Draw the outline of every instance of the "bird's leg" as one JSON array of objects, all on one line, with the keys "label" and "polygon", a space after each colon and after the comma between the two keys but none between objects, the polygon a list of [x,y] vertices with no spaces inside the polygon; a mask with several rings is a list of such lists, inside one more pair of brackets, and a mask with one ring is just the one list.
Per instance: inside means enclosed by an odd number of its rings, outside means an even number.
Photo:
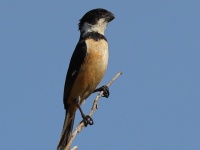
[{"label": "bird's leg", "polygon": [[104,97],[108,98],[110,93],[109,90],[108,86],[106,85],[103,86],[94,90],[93,93],[95,92],[99,92],[103,91],[103,97]]},{"label": "bird's leg", "polygon": [[84,124],[87,128],[88,123],[90,125],[92,125],[94,124],[93,120],[89,115],[85,115],[83,112],[81,107],[80,106],[80,97],[79,95],[78,103],[76,100],[76,104],[80,112],[83,119]]}]

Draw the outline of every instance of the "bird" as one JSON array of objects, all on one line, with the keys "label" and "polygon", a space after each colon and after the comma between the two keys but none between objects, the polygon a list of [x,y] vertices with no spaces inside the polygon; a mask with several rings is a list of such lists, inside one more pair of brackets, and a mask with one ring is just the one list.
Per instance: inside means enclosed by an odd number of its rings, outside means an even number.
[{"label": "bird", "polygon": [[72,55],[69,65],[66,77],[64,88],[63,100],[65,111],[66,111],[65,116],[64,124],[59,143],[58,142],[57,150],[63,150],[68,143],[72,132],[75,116],[76,110],[79,109],[84,122],[85,126],[93,124],[93,120],[90,116],[86,116],[82,111],[81,106],[88,97],[94,92],[103,91],[103,96],[108,98],[109,94],[109,88],[105,85],[97,89],[97,87],[103,78],[107,68],[108,62],[108,44],[107,40],[105,36],[105,30],[109,22],[111,22],[115,17],[113,13],[105,9],[101,8],[97,8],[89,11],[85,14],[83,16],[79,21],[78,28],[80,32],[80,37],[78,42]]}]

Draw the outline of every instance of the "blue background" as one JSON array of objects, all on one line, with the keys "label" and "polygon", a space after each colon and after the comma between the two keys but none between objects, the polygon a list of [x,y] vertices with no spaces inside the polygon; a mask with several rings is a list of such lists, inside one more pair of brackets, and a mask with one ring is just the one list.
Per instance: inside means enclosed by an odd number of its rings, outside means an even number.
[{"label": "blue background", "polygon": [[[0,7],[0,131],[0,149],[5,150],[13,149],[18,150],[55,150],[59,140],[64,118],[64,110],[62,101],[64,82],[70,58],[79,38],[78,21],[86,12],[94,8],[105,8],[113,12],[117,18],[107,26],[106,35],[109,42],[110,56],[108,69],[101,85],[106,84],[119,70],[124,73],[110,88],[111,95],[108,99],[100,98],[99,109],[93,116],[95,124],[84,129],[76,138],[73,145],[78,145],[80,149],[108,150],[113,149],[119,150],[123,149],[146,150],[200,150],[200,144],[200,29],[200,1],[196,0],[145,0],[109,1],[105,0],[97,1],[85,1],[75,0],[71,2],[64,0],[57,1],[49,0],[0,0]],[[83,107],[85,112],[89,112],[96,94],[92,94]],[[81,120],[79,112],[77,113],[75,125]]]}]

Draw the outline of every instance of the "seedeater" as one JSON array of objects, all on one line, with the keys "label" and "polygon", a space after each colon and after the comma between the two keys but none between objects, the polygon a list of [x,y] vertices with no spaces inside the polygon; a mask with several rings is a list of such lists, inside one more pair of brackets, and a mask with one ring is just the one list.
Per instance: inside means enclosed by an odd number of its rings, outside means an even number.
[{"label": "seedeater", "polygon": [[97,89],[96,88],[102,79],[104,75],[107,68],[108,62],[108,43],[106,38],[104,34],[106,28],[109,22],[110,22],[115,18],[113,14],[107,10],[100,8],[91,10],[84,15],[80,20],[79,25],[80,34],[80,38],[72,55],[67,73],[66,78],[64,89],[64,95],[63,97],[64,107],[66,111],[65,119],[61,136],[57,149],[58,150],[63,150],[67,144],[71,135],[73,127],[75,116],[76,110],[79,109],[83,118],[85,125],[89,124],[92,125],[94,120],[89,116],[85,116],[80,107],[83,102],[94,92],[100,91],[104,91],[104,96],[108,98],[109,94],[108,87],[104,86]]}]

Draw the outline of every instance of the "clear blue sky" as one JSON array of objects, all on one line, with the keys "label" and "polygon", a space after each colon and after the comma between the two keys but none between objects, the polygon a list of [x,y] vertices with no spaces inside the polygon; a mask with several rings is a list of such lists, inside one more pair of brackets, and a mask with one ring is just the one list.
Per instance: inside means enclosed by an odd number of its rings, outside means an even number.
[{"label": "clear blue sky", "polygon": [[[106,84],[118,71],[122,71],[123,75],[110,87],[111,94],[108,100],[101,98],[98,111],[93,116],[95,124],[83,130],[76,138],[73,145],[78,145],[80,149],[107,150],[120,150],[124,149],[135,150],[200,150],[200,144],[200,19],[200,1],[196,0],[145,0],[109,1],[105,0],[97,1],[87,1],[75,0],[71,2],[64,0],[57,1],[49,0],[0,0],[0,7],[0,122],[0,149],[5,150],[13,149],[18,150],[55,150],[60,136],[64,118],[64,110],[62,100],[64,82],[70,58],[79,37],[77,22],[88,10],[95,8],[104,8],[113,12],[116,17],[109,25],[106,31],[106,36],[109,42],[110,53],[109,66],[101,85]],[[95,93],[87,101],[83,108],[85,112],[89,112]],[[80,121],[80,115],[77,111],[76,124]]]}]

